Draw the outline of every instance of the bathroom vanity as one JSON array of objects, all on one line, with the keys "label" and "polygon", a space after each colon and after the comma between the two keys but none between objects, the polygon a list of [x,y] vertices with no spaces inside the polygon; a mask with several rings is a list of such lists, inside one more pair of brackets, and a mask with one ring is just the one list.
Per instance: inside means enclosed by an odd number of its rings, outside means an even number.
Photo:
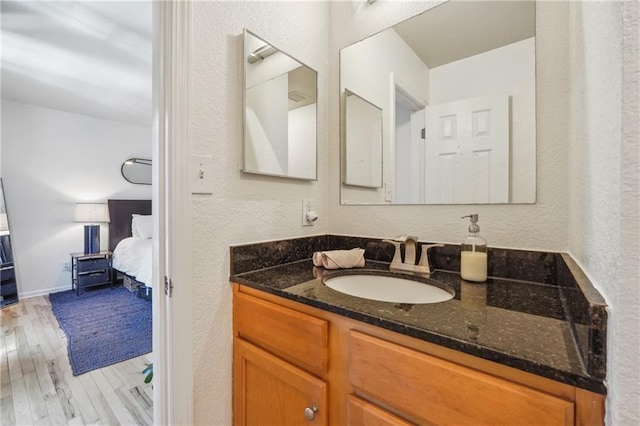
[{"label": "bathroom vanity", "polygon": [[232,247],[231,260],[234,303],[234,424],[327,424],[331,425],[452,424],[531,424],[586,425],[603,424],[605,395],[604,376],[606,315],[604,303],[570,258],[563,254],[490,249],[489,280],[484,284],[467,283],[455,272],[459,258],[459,246],[436,247],[430,251],[433,279],[453,289],[456,296],[449,301],[425,305],[371,301],[340,293],[322,284],[325,277],[346,272],[314,268],[309,258],[314,251],[358,247],[366,248],[367,270],[387,271],[394,248],[375,239],[328,235]]}]

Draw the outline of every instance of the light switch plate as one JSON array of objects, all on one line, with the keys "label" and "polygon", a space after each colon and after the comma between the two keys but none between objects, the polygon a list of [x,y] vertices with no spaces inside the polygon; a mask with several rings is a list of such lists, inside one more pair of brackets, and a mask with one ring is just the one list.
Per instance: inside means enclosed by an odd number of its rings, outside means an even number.
[{"label": "light switch plate", "polygon": [[302,226],[312,226],[315,224],[314,223],[307,220],[307,214],[308,212],[313,210],[313,200],[311,199],[303,199],[302,204]]},{"label": "light switch plate", "polygon": [[213,157],[201,155],[193,154],[191,156],[191,192],[194,194],[212,194],[214,189],[213,166]]}]

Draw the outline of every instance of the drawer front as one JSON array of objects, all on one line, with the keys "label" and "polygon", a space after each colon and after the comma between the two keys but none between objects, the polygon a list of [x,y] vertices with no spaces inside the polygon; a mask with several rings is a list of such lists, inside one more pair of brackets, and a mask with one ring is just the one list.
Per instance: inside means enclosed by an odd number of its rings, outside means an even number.
[{"label": "drawer front", "polygon": [[328,363],[328,322],[251,296],[236,292],[234,299],[234,324],[237,335],[309,371],[322,375],[327,371]]},{"label": "drawer front", "polygon": [[92,271],[96,271],[106,269],[109,267],[109,262],[107,258],[90,258],[88,259],[78,259],[77,264],[77,268],[79,273]]},{"label": "drawer front", "polygon": [[79,275],[78,278],[78,287],[85,287],[99,284],[108,283],[109,281],[109,274],[106,270],[102,272]]},{"label": "drawer front", "polygon": [[7,282],[6,283],[3,278],[3,282],[0,286],[0,295],[4,296],[7,295],[12,295],[17,293],[17,286],[15,282],[16,281]]},{"label": "drawer front", "polygon": [[350,382],[356,389],[410,416],[422,419],[428,423],[466,425],[490,424],[547,425],[574,425],[574,403],[465,367],[392,343],[353,331],[350,336]]},{"label": "drawer front", "polygon": [[412,424],[397,416],[387,411],[357,397],[353,395],[348,395],[348,426],[411,426]]},{"label": "drawer front", "polygon": [[12,267],[5,267],[7,268],[2,268],[0,271],[0,280],[3,282],[10,281],[14,280],[15,276],[14,268]]}]

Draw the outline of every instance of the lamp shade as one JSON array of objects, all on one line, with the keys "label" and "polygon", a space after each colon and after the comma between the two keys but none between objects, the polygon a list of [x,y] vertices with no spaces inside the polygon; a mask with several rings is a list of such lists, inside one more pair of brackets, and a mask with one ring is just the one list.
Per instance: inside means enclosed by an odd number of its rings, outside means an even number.
[{"label": "lamp shade", "polygon": [[0,213],[0,231],[7,231],[9,230],[8,225],[8,221],[7,214],[5,213]]},{"label": "lamp shade", "polygon": [[74,216],[74,222],[95,223],[110,222],[110,218],[107,204],[98,204],[84,203],[76,204]]}]

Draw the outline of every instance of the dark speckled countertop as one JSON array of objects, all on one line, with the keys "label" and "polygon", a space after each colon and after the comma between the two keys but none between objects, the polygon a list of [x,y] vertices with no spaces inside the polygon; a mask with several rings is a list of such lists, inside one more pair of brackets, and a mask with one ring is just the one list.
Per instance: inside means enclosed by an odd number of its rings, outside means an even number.
[{"label": "dark speckled countertop", "polygon": [[[606,317],[605,306],[600,297],[565,255],[536,252],[497,250],[489,253],[491,278],[481,284],[463,281],[451,264],[459,248],[452,246],[432,250],[431,264],[438,269],[429,277],[439,286],[446,286],[456,293],[452,300],[433,304],[401,304],[368,300],[340,293],[322,284],[323,277],[352,273],[399,274],[389,271],[388,257],[392,254],[379,240],[355,237],[321,236],[231,247],[231,281],[334,313],[572,385],[605,395],[604,376]],[[314,267],[310,258],[313,251],[365,247],[367,262],[364,268],[335,271]],[[504,270],[500,263],[528,265],[520,273]],[[521,259],[529,257],[541,265],[542,273]],[[265,264],[264,256],[269,254],[274,264]],[[272,259],[279,256],[286,256],[280,263]],[[514,262],[503,262],[504,253]]]}]

